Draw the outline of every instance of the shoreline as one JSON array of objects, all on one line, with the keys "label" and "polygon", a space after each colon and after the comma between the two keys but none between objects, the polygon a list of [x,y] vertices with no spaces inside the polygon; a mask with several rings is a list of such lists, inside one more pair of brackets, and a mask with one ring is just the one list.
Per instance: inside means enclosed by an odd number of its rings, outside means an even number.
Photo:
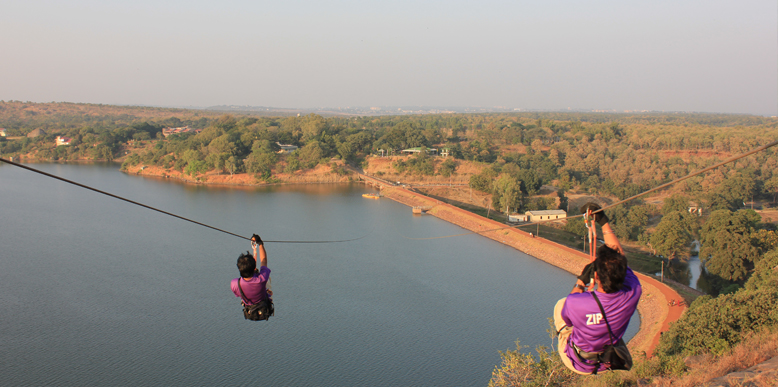
[{"label": "shoreline", "polygon": [[310,173],[306,174],[302,173],[292,174],[285,173],[277,175],[276,181],[268,182],[258,180],[253,174],[243,173],[230,175],[230,174],[213,173],[200,175],[195,177],[190,176],[180,171],[154,166],[139,165],[128,167],[120,171],[128,174],[161,179],[169,179],[188,184],[233,187],[258,187],[274,185],[295,184],[313,184],[344,183],[358,181],[349,175],[339,175],[331,172],[331,167],[319,165]]}]

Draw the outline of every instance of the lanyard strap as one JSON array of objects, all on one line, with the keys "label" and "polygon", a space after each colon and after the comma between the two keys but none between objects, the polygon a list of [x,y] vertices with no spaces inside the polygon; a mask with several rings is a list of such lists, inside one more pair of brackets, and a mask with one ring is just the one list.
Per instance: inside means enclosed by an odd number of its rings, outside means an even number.
[{"label": "lanyard strap", "polygon": [[605,322],[608,329],[609,335],[611,341],[611,345],[615,345],[614,340],[614,336],[612,332],[606,317],[603,306],[598,298],[595,293],[595,291],[592,291],[591,293],[598,305],[602,315],[603,319]]},{"label": "lanyard strap", "polygon": [[239,277],[238,280],[238,285],[240,292],[242,296],[242,299],[244,303],[244,305],[247,305],[249,300],[248,299],[245,295],[240,284],[241,277]]}]

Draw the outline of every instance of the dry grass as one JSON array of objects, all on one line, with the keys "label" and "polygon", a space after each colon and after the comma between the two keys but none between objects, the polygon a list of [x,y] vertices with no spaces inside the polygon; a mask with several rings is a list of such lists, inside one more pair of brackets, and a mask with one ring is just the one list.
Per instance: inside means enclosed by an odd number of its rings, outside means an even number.
[{"label": "dry grass", "polygon": [[[656,357],[648,359],[640,356],[635,358],[635,365],[631,371],[605,372],[597,376],[578,376],[568,371],[562,364],[555,352],[549,352],[547,348],[538,348],[536,355],[514,351],[503,353],[502,364],[495,368],[489,386],[563,386],[596,387],[622,386],[681,387],[704,386],[714,379],[736,372],[743,371],[778,355],[778,331],[766,331],[761,333],[749,335],[729,353],[719,357],[711,355],[698,356],[685,359],[686,366],[679,358],[674,357],[663,359]],[[731,378],[727,380],[727,385],[734,387],[742,386],[757,387],[775,387],[778,374],[755,374],[741,379]],[[655,376],[658,374],[666,374],[669,376]]]},{"label": "dry grass", "polygon": [[[689,370],[685,375],[678,377],[654,379],[653,385],[659,386],[689,387],[702,385],[713,379],[724,376],[733,372],[743,371],[778,355],[778,332],[765,332],[757,334],[750,334],[728,354],[718,357],[709,355],[686,359]],[[730,383],[734,386],[741,385],[758,386],[776,386],[774,378],[763,378]]]}]

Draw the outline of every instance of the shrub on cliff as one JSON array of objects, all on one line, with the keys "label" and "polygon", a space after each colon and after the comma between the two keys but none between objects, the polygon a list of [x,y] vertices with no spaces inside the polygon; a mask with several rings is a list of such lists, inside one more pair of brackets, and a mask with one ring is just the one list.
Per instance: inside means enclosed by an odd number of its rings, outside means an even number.
[{"label": "shrub on cliff", "polygon": [[758,263],[753,274],[742,289],[730,294],[725,294],[715,298],[708,296],[699,297],[679,320],[671,326],[670,330],[664,333],[656,350],[658,355],[694,355],[708,353],[719,355],[727,351],[742,340],[745,335],[764,329],[778,328],[778,266],[778,250],[773,250],[762,258]]},{"label": "shrub on cliff", "polygon": [[140,163],[140,156],[136,153],[131,153],[125,160],[122,164],[121,166],[121,170],[125,170],[130,166],[134,166]]},{"label": "shrub on cliff", "polygon": [[501,359],[501,364],[495,368],[488,387],[525,386],[551,386],[574,385],[580,377],[565,367],[561,361],[557,352],[551,351],[546,346],[538,346],[536,350],[537,356],[521,352],[522,346],[516,341],[517,350],[500,351]]}]

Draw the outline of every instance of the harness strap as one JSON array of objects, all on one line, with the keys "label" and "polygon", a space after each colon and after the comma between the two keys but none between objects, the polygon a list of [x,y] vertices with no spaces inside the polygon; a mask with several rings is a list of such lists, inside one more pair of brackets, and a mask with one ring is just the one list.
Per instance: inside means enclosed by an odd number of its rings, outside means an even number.
[{"label": "harness strap", "polygon": [[609,333],[609,337],[611,342],[611,345],[615,345],[614,340],[614,336],[612,332],[608,322],[605,314],[604,309],[600,301],[596,295],[594,291],[590,292],[593,296],[598,305],[602,315],[603,319],[605,322]]},{"label": "harness strap", "polygon": [[[603,320],[605,321],[611,343],[611,346],[615,345],[613,337],[614,336],[608,322],[602,305],[595,293],[595,290],[589,293],[591,293],[594,299],[597,303],[601,312]],[[599,368],[601,362],[599,356],[598,356],[597,360],[597,364],[594,370],[593,374],[596,375]]]},{"label": "harness strap", "polygon": [[238,280],[238,286],[242,297],[242,301],[244,305],[248,305],[246,301],[250,301],[245,295],[240,284],[241,277],[239,277]]},{"label": "harness strap", "polygon": [[578,347],[578,346],[571,342],[570,343],[570,344],[573,348],[576,354],[581,360],[586,361],[595,361],[599,364],[598,358],[603,353],[601,352],[588,352],[584,351]]}]

